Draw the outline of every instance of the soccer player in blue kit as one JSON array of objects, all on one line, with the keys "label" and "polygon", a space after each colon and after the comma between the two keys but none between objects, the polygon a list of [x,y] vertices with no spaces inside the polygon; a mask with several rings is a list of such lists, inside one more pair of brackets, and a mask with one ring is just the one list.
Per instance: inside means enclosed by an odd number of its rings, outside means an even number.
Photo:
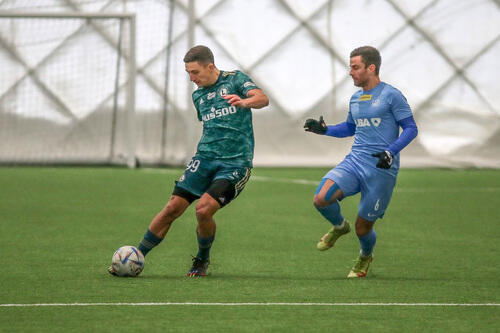
[{"label": "soccer player in blue kit", "polygon": [[[322,117],[318,120],[307,119],[304,126],[305,130],[313,133],[341,138],[355,135],[351,151],[345,159],[323,177],[315,193],[313,206],[334,226],[318,241],[317,250],[324,251],[332,248],[339,237],[350,232],[350,225],[342,216],[339,201],[346,197],[361,193],[361,197],[355,224],[355,228],[361,247],[360,255],[349,273],[348,278],[365,277],[373,260],[373,251],[377,236],[373,227],[376,220],[383,217],[390,201],[398,172],[400,159],[399,152],[416,137],[418,130],[410,108],[405,98],[399,90],[380,80],[379,75],[381,56],[376,48],[369,46],[363,46],[353,50],[350,55],[350,74],[356,86],[362,89],[353,94],[350,100],[349,110],[346,121],[336,125],[327,126]],[[399,135],[399,127],[403,129]]]},{"label": "soccer player in blue kit", "polygon": [[[199,87],[193,92],[192,99],[197,112],[198,120],[203,123],[203,132],[195,155],[187,165],[185,172],[176,183],[171,198],[164,208],[154,217],[138,247],[145,256],[163,241],[173,222],[182,215],[192,202],[198,200],[196,207],[198,252],[187,275],[189,277],[207,276],[210,254],[210,250],[215,237],[216,227],[214,216],[217,211],[228,204],[240,194],[249,178],[254,154],[254,137],[251,108],[261,109],[269,104],[269,99],[261,89],[245,74],[239,71],[222,71],[215,66],[213,53],[207,46],[199,45],[191,48],[184,57],[185,69],[191,81]],[[112,266],[107,270],[115,276]]]}]

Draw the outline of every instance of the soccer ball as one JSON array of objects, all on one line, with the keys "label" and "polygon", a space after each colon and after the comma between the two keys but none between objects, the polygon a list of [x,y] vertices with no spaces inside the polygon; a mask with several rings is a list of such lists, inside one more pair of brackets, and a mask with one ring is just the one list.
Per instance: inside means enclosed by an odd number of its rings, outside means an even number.
[{"label": "soccer ball", "polygon": [[112,266],[116,275],[124,277],[134,277],[140,274],[144,267],[145,260],[144,256],[136,247],[127,245],[121,247],[115,251],[112,257]]}]

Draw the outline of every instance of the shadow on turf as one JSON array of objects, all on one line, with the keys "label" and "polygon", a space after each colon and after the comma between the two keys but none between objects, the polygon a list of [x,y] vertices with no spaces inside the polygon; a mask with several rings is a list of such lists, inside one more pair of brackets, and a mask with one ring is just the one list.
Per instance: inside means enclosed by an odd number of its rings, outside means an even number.
[{"label": "shadow on turf", "polygon": [[451,281],[455,281],[458,279],[452,277],[448,278],[414,277],[397,277],[374,274],[369,274],[368,278],[356,279],[349,279],[345,276],[341,275],[319,276],[315,277],[309,276],[274,275],[275,274],[249,274],[245,273],[237,274],[215,273],[209,273],[207,277],[200,277],[188,278],[184,275],[180,274],[179,275],[171,274],[150,274],[142,275],[133,279],[138,279],[143,281],[154,280],[203,280],[207,281],[222,280],[250,280],[257,281],[268,280],[291,281],[380,281],[403,282],[417,281],[424,282],[428,281],[435,282],[440,281],[444,282]]},{"label": "shadow on turf", "polygon": [[194,279],[197,280],[205,280],[209,281],[220,280],[252,280],[256,281],[263,280],[295,281],[299,280],[318,281],[346,280],[346,277],[338,277],[332,276],[328,277],[292,276],[285,276],[258,274],[248,274],[244,273],[238,274],[231,274],[218,273],[214,274],[208,274],[208,276],[204,277],[187,278],[186,276],[178,275],[167,275],[155,274],[140,276],[139,278],[142,280],[177,280],[183,278],[190,280]]}]

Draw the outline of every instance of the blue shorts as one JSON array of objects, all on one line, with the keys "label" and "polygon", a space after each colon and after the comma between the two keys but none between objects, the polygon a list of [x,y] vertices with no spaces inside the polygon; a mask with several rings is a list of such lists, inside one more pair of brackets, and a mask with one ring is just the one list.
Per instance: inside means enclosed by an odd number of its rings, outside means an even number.
[{"label": "blue shorts", "polygon": [[361,163],[355,160],[352,156],[348,155],[341,163],[327,173],[323,178],[329,179],[335,182],[341,189],[344,197],[352,196],[360,192],[361,196],[360,203],[358,207],[358,215],[363,218],[369,221],[374,221],[379,218],[382,218],[389,204],[396,181],[396,175],[390,174],[384,169],[377,168],[367,163]]}]

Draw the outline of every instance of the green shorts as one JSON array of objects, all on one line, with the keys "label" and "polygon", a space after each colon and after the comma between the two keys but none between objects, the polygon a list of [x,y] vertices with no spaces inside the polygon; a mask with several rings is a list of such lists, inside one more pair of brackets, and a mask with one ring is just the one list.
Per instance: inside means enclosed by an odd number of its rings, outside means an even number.
[{"label": "green shorts", "polygon": [[191,202],[199,198],[205,193],[209,194],[223,206],[227,204],[241,193],[250,177],[251,172],[251,168],[242,166],[238,164],[216,160],[205,159],[199,156],[194,156],[188,164],[184,173],[176,183],[173,194],[183,197]]}]

